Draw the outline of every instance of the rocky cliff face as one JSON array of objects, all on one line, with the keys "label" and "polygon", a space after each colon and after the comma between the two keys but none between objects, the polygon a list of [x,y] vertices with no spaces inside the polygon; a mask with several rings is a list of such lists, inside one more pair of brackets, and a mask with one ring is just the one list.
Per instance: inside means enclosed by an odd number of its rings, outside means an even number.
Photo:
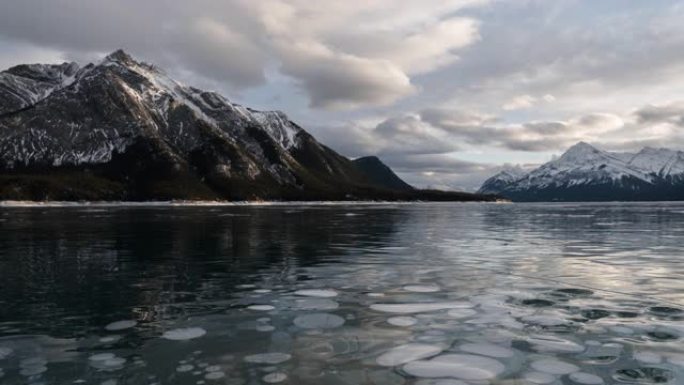
[{"label": "rocky cliff face", "polygon": [[116,51],[98,63],[79,67],[75,62],[58,65],[21,65],[0,73],[0,199],[224,199],[361,199],[393,197],[395,192],[359,169],[353,162],[323,145],[280,111],[261,112],[235,104],[218,94],[179,84],[160,68],[137,61],[122,51]]}]

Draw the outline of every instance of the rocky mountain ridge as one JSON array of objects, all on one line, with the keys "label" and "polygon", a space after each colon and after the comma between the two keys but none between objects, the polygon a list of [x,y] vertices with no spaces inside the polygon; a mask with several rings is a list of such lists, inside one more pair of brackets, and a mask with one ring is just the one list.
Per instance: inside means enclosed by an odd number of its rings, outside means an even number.
[{"label": "rocky mountain ridge", "polygon": [[372,175],[349,159],[328,148],[279,111],[257,111],[231,102],[218,93],[204,91],[180,84],[160,68],[136,60],[120,49],[97,63],[81,67],[73,62],[56,65],[22,65],[0,72],[0,199],[121,200],[208,199],[246,200],[435,199],[459,200],[484,199],[470,194],[423,192],[411,189],[397,189],[395,185],[385,183],[395,174]]}]

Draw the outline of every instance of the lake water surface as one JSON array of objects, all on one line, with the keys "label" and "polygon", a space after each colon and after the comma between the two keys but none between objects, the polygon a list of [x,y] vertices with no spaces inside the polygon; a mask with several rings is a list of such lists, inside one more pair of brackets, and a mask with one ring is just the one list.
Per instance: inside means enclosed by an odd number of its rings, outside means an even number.
[{"label": "lake water surface", "polygon": [[0,384],[319,384],[332,385],[629,384],[684,384],[684,203],[568,204],[437,204],[222,206],[162,206],[0,207]]}]

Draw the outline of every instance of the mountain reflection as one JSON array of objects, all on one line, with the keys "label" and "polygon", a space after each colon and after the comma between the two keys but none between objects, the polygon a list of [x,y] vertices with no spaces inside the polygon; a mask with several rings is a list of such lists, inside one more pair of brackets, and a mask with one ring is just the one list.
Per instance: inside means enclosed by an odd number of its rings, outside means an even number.
[{"label": "mountain reflection", "polygon": [[102,325],[101,314],[111,318],[113,310],[128,318],[132,310],[140,318],[151,322],[161,316],[159,309],[166,305],[174,305],[164,311],[212,311],[216,301],[227,300],[240,284],[250,282],[256,275],[279,279],[303,280],[307,277],[298,273],[298,268],[353,258],[361,250],[386,243],[396,231],[397,223],[407,220],[407,211],[390,207],[362,211],[341,207],[241,207],[219,208],[175,207],[171,208],[15,209],[1,213],[4,232],[0,232],[0,317],[5,320],[26,320],[32,329],[64,330],[57,320],[80,315],[84,327]]}]

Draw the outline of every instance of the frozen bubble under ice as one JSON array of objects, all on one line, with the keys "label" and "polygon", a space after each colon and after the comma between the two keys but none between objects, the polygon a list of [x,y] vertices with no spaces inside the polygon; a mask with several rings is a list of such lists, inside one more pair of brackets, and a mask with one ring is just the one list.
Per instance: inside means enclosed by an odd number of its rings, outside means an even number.
[{"label": "frozen bubble under ice", "polygon": [[192,371],[194,369],[194,365],[188,364],[185,364],[178,366],[176,369],[177,372],[183,373]]},{"label": "frozen bubble under ice", "polygon": [[271,332],[275,330],[275,327],[271,325],[265,324],[258,324],[257,326],[256,324],[255,330],[259,332]]},{"label": "frozen bubble under ice", "polygon": [[407,314],[436,311],[450,309],[460,309],[473,307],[473,304],[466,302],[437,302],[435,303],[416,303],[394,304],[374,304],[369,307],[373,310],[388,313]]},{"label": "frozen bubble under ice", "polygon": [[121,336],[117,335],[113,335],[109,336],[101,337],[99,340],[99,342],[104,343],[112,343],[117,341],[121,339]]},{"label": "frozen bubble under ice", "polygon": [[460,350],[465,352],[496,358],[508,358],[514,356],[514,351],[508,348],[493,344],[483,343],[468,343],[460,346]]},{"label": "frozen bubble under ice", "polygon": [[300,328],[309,329],[327,329],[336,328],[342,326],[346,321],[341,317],[333,314],[325,313],[315,313],[313,314],[308,314],[299,316],[294,319],[294,324]]},{"label": "frozen bubble under ice", "polygon": [[207,332],[203,328],[195,327],[190,327],[188,328],[182,328],[174,329],[167,331],[163,333],[162,338],[169,340],[180,341],[185,340],[189,340],[197,338],[204,336]]},{"label": "frozen bubble under ice", "polygon": [[293,293],[296,295],[311,297],[330,298],[335,297],[339,294],[335,290],[329,289],[306,289],[302,290],[298,290]]},{"label": "frozen bubble under ice", "polygon": [[127,329],[135,327],[137,325],[137,321],[133,320],[123,320],[119,321],[113,322],[105,326],[105,329],[109,331],[118,331]]},{"label": "frozen bubble under ice", "polygon": [[266,374],[266,375],[262,377],[262,380],[267,383],[278,383],[286,380],[288,376],[285,373],[281,372],[274,372],[272,373]]},{"label": "frozen bubble under ice", "polygon": [[569,375],[570,380],[576,383],[586,385],[604,385],[604,380],[600,377],[596,375],[588,373],[582,372],[576,372]]},{"label": "frozen bubble under ice", "polygon": [[468,308],[464,308],[462,309],[452,309],[447,312],[448,316],[452,318],[459,319],[461,319],[471,317],[477,314],[477,311]]},{"label": "frozen bubble under ice", "polygon": [[406,327],[415,325],[417,323],[417,319],[413,317],[407,316],[398,316],[396,317],[392,317],[387,320],[388,323],[394,326]]},{"label": "frozen bubble under ice", "polygon": [[111,353],[97,353],[99,354],[94,354],[89,357],[89,360],[94,361],[104,361],[116,357],[115,354]]},{"label": "frozen bubble under ice", "polygon": [[20,374],[23,376],[29,377],[38,375],[43,373],[47,371],[48,370],[46,366],[42,365],[38,366],[32,366],[24,367],[20,370]]},{"label": "frozen bubble under ice", "polygon": [[5,347],[0,347],[0,360],[4,359],[13,353],[13,351],[11,348]]},{"label": "frozen bubble under ice", "polygon": [[488,380],[494,378],[505,371],[505,366],[498,361],[491,358],[481,356],[464,354],[448,354],[436,357],[430,360],[414,361],[404,365],[403,370],[407,373],[416,377],[433,378],[454,378],[464,380]]},{"label": "frozen bubble under ice", "polygon": [[550,384],[557,380],[555,376],[547,373],[537,372],[528,372],[523,375],[523,378],[530,383],[542,385],[546,384]]},{"label": "frozen bubble under ice", "polygon": [[585,347],[573,341],[550,335],[535,335],[528,337],[527,342],[531,344],[537,352],[571,353],[580,353],[584,351]]},{"label": "frozen bubble under ice", "polygon": [[531,365],[532,368],[540,372],[551,374],[559,375],[568,374],[581,370],[575,365],[555,359],[542,359],[540,360],[534,361]]},{"label": "frozen bubble under ice", "polygon": [[634,358],[638,361],[649,364],[657,364],[661,363],[663,359],[662,356],[652,352],[638,352],[634,354]]},{"label": "frozen bubble under ice", "polygon": [[274,365],[282,363],[287,361],[291,359],[291,355],[286,353],[273,352],[271,353],[264,353],[245,356],[244,359],[245,362],[260,364],[265,364]]},{"label": "frozen bubble under ice", "polygon": [[522,321],[528,324],[551,327],[549,326],[561,326],[566,325],[572,323],[561,317],[548,315],[534,315],[532,316],[523,317]]},{"label": "frozen bubble under ice", "polygon": [[275,307],[271,305],[251,305],[247,307],[248,309],[258,311],[270,311],[275,309]]},{"label": "frozen bubble under ice", "polygon": [[440,291],[440,287],[439,287],[435,285],[407,285],[403,287],[403,290],[410,292],[423,293],[429,293],[436,292]]},{"label": "frozen bubble under ice", "polygon": [[376,360],[377,364],[383,366],[395,366],[404,364],[409,362],[431,357],[438,354],[443,351],[443,347],[436,345],[413,343],[404,345],[398,346],[393,348],[379,356]]},{"label": "frozen bubble under ice", "polygon": [[121,367],[126,363],[126,359],[121,357],[116,357],[102,361],[101,362],[103,367],[108,368],[117,368]]},{"label": "frozen bubble under ice", "polygon": [[307,298],[303,299],[297,299],[295,302],[295,307],[299,310],[333,310],[338,308],[339,304],[333,300],[322,298]]},{"label": "frozen bubble under ice", "polygon": [[208,380],[217,380],[221,379],[225,377],[225,373],[221,371],[213,371],[215,372],[210,372],[205,375],[204,378]]},{"label": "frozen bubble under ice", "polygon": [[422,379],[415,382],[415,385],[470,385],[460,380],[450,379]]}]

